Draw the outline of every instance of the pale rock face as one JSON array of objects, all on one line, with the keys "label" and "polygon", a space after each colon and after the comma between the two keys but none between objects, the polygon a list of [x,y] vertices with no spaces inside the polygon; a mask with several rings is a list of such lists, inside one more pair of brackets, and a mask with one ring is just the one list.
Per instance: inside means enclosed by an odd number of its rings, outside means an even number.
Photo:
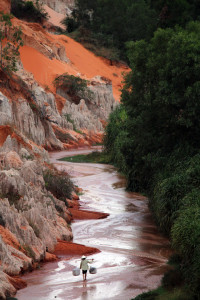
[{"label": "pale rock face", "polygon": [[51,8],[57,12],[60,13],[65,14],[63,15],[70,14],[71,10],[74,6],[75,1],[73,0],[43,0],[42,2],[46,4]]},{"label": "pale rock face", "polygon": [[10,104],[8,99],[0,92],[0,125],[4,125],[11,124],[13,123],[12,112],[12,108],[11,104]]},{"label": "pale rock face", "polygon": [[[49,250],[53,251],[58,239],[71,240],[72,236],[71,230],[68,226],[66,220],[68,219],[69,213],[63,202],[53,197],[51,193],[46,190],[43,175],[43,168],[38,162],[29,160],[21,161],[17,153],[4,153],[7,160],[11,155],[18,158],[22,166],[17,165],[17,169],[15,168],[0,171],[0,193],[3,197],[0,201],[0,211],[5,223],[5,227],[13,234],[23,249],[37,261],[39,261],[44,258],[46,246]],[[20,273],[21,269],[26,270],[31,266],[32,259],[20,251],[7,244],[0,237],[0,258],[2,262],[3,270],[10,274],[15,275]],[[63,217],[60,217],[55,207],[55,203],[63,208]],[[0,155],[2,159],[3,154]]]},{"label": "pale rock face", "polygon": [[30,153],[29,153],[27,149],[23,148],[21,148],[19,152],[19,155],[22,160],[33,159],[33,158]]},{"label": "pale rock face", "polygon": [[112,85],[99,80],[97,81],[93,80],[88,87],[92,94],[90,101],[84,99],[80,100],[79,104],[72,103],[69,99],[65,92],[61,90],[58,91],[60,95],[64,97],[67,100],[64,107],[62,111],[62,116],[69,115],[74,122],[76,128],[81,129],[86,129],[90,131],[102,131],[103,129],[102,125],[101,120],[106,120],[111,112],[116,106],[114,98],[112,92]]},{"label": "pale rock face", "polygon": [[14,123],[20,132],[24,133],[25,135],[39,145],[43,145],[45,142],[45,133],[44,126],[43,128],[39,115],[35,114],[28,103],[23,99],[19,99],[17,103],[13,101],[13,117]]},{"label": "pale rock face", "polygon": [[6,274],[13,275],[17,275],[19,274],[19,270],[24,269],[22,270],[27,270],[32,264],[32,259],[28,257],[22,252],[9,245],[4,243],[4,242],[0,235],[0,250],[2,265],[3,270]]},{"label": "pale rock face", "polygon": [[0,147],[0,152],[4,152],[7,151],[7,152],[11,150],[18,152],[19,152],[20,147],[18,143],[15,139],[11,139],[10,135],[8,135],[2,147]]},{"label": "pale rock face", "polygon": [[0,153],[0,158],[2,162],[2,166],[7,169],[14,168],[18,169],[19,168],[21,167],[23,163],[22,162],[19,155],[14,151],[10,151],[5,153]]},{"label": "pale rock face", "polygon": [[0,299],[6,299],[6,295],[14,295],[16,292],[16,290],[10,282],[9,283],[8,277],[1,269],[0,272]]}]

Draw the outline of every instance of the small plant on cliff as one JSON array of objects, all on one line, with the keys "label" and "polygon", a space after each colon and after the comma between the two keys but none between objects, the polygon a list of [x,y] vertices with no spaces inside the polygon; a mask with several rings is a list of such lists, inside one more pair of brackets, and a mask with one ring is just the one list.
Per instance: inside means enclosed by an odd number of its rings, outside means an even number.
[{"label": "small plant on cliff", "polygon": [[36,22],[41,23],[46,19],[48,18],[48,14],[47,13],[44,9],[42,5],[39,1],[40,0],[32,1],[16,0],[12,0],[11,3],[11,11],[13,15],[20,19],[24,19],[30,22]]},{"label": "small plant on cliff", "polygon": [[64,202],[67,207],[68,205],[66,198],[71,199],[71,195],[74,187],[69,175],[62,171],[59,172],[55,170],[46,170],[43,174],[44,179],[46,188],[49,191],[58,199],[59,199]]},{"label": "small plant on cliff", "polygon": [[11,18],[12,20],[12,15],[8,14],[4,14],[3,12],[0,12],[0,68],[6,70],[7,72],[16,71],[17,71],[17,59],[19,56],[19,47],[23,45],[22,36],[22,32],[20,27],[16,27],[12,25]]},{"label": "small plant on cliff", "polygon": [[57,90],[60,89],[64,90],[69,96],[69,97],[75,101],[75,102],[80,101],[81,98],[91,99],[91,97],[92,95],[87,86],[87,80],[81,78],[73,75],[69,75],[68,73],[65,73],[59,76],[54,79],[53,83]]}]

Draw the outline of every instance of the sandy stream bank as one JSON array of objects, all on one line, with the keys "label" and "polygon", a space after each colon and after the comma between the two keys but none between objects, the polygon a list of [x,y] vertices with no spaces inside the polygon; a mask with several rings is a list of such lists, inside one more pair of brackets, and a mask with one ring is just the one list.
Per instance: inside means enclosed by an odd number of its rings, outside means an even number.
[{"label": "sandy stream bank", "polygon": [[[76,150],[72,151],[65,151],[50,153],[51,161],[58,168],[67,170],[71,175],[78,186],[84,190],[84,194],[80,196],[80,203],[86,214],[90,212],[102,212],[110,215],[104,219],[94,219],[87,220],[87,216],[82,217],[77,213],[76,220],[72,224],[72,229],[74,236],[73,242],[100,250],[89,251],[87,255],[96,259],[94,264],[98,269],[98,273],[94,275],[88,274],[88,278],[87,282],[82,282],[82,276],[72,277],[72,269],[80,264],[79,254],[84,253],[85,250],[76,252],[76,257],[73,256],[74,246],[67,245],[72,251],[68,253],[64,251],[56,252],[62,259],[45,265],[40,269],[22,277],[28,282],[28,287],[18,292],[16,296],[19,300],[51,300],[55,299],[60,300],[104,300],[108,299],[113,300],[130,299],[142,292],[156,287],[160,284],[160,280],[167,267],[166,262],[171,251],[168,240],[159,234],[152,220],[147,204],[147,199],[140,195],[124,191],[125,182],[123,178],[119,175],[113,167],[109,165],[64,162],[56,160],[62,157],[85,153],[87,153],[91,150]],[[88,254],[98,252],[91,255]]]}]

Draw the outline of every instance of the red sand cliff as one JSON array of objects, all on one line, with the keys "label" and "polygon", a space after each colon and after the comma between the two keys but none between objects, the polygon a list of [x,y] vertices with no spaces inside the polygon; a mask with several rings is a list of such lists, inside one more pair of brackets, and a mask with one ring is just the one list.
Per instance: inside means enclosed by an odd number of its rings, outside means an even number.
[{"label": "red sand cliff", "polygon": [[[31,45],[24,45],[20,50],[22,63],[26,70],[33,73],[35,78],[41,85],[49,87],[53,92],[54,90],[52,82],[55,77],[66,72],[73,75],[78,75],[86,79],[90,79],[98,75],[107,78],[112,81],[113,89],[113,93],[116,100],[119,100],[122,86],[123,77],[121,73],[129,71],[127,67],[122,65],[119,66],[111,65],[105,60],[94,55],[94,54],[72,39],[63,35],[54,35],[46,32],[41,28],[40,35],[34,36],[37,41],[41,43],[45,40],[55,45],[59,44],[65,47],[67,57],[70,61],[69,63],[58,60],[54,58],[51,59],[35,49],[33,41]],[[13,20],[16,25],[21,25],[24,34],[30,36],[35,25],[37,27],[37,31],[39,31],[39,25],[31,24],[17,20]]]},{"label": "red sand cliff", "polygon": [[10,11],[11,4],[11,0],[0,0],[0,11],[3,11],[5,13],[9,13]]}]

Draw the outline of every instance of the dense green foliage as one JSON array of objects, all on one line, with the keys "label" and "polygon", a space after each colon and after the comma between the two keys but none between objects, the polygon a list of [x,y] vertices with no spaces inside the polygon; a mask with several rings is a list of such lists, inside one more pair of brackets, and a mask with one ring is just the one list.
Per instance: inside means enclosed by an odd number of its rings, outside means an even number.
[{"label": "dense green foliage", "polygon": [[20,27],[16,27],[12,25],[11,18],[12,20],[12,15],[8,14],[4,14],[3,12],[0,12],[0,68],[9,73],[13,71],[17,71],[17,60],[20,54],[19,52],[19,48],[23,45],[22,38],[22,32]]},{"label": "dense green foliage", "polygon": [[56,90],[59,90],[60,89],[66,92],[68,96],[72,99],[73,102],[78,102],[82,99],[80,98],[85,98],[89,100],[91,99],[92,94],[89,90],[87,86],[87,80],[85,80],[77,76],[71,75],[67,74],[69,73],[65,73],[61,75],[60,75],[54,79],[53,83],[56,88]]},{"label": "dense green foliage", "polygon": [[[83,42],[85,46],[91,48],[91,44],[95,44],[97,48],[103,47],[105,51],[101,50],[101,55],[114,60],[121,58],[125,58],[125,42],[132,40],[137,40],[141,38],[147,38],[151,37],[156,27],[156,23],[157,23],[155,10],[150,8],[149,4],[144,0],[115,0],[114,6],[112,0],[99,0],[95,1],[87,0],[76,0],[76,6],[70,18],[67,17],[63,22],[66,26],[69,33],[79,28],[80,34],[75,36],[79,41]],[[105,48],[111,49],[106,52]]]},{"label": "dense green foliage", "polygon": [[[177,287],[184,281],[189,292],[188,299],[199,299],[200,295],[200,199],[200,140],[199,136],[200,128],[200,84],[198,71],[200,63],[200,25],[197,21],[188,23],[185,29],[178,27],[171,29],[158,29],[155,33],[153,38],[148,42],[143,40],[128,43],[128,55],[132,72],[127,75],[122,95],[122,104],[112,113],[106,130],[105,143],[106,150],[116,166],[126,174],[128,181],[128,188],[137,191],[143,191],[150,196],[150,206],[156,221],[162,231],[171,237],[173,247],[180,256],[181,261],[178,268],[174,269],[164,277],[163,286],[173,289],[173,281]],[[152,299],[149,293],[146,297],[140,299]],[[173,299],[184,299],[177,295]]]},{"label": "dense green foliage", "polygon": [[11,0],[11,13],[15,16],[20,19],[24,19],[27,21],[32,22],[36,22],[41,23],[46,19],[48,18],[48,15],[43,8],[39,0],[34,1],[15,0]]},{"label": "dense green foliage", "polygon": [[185,26],[187,22],[199,19],[200,11],[200,6],[199,1],[195,0],[124,0],[115,0],[114,5],[113,4],[113,0],[98,0],[94,1],[88,0],[76,0],[76,5],[70,17],[66,17],[63,22],[69,33],[74,32],[72,36],[82,43],[88,48],[97,54],[108,58],[112,60],[126,59],[125,43],[129,41],[136,41],[142,39],[148,40],[152,37],[155,30],[160,27],[162,28],[173,27],[177,25]]},{"label": "dense green foliage", "polygon": [[75,162],[84,163],[82,162],[91,163],[101,163],[101,164],[105,163],[109,163],[110,161],[110,157],[108,157],[105,153],[101,152],[99,152],[95,151],[87,155],[78,155],[69,157],[65,157],[58,160],[64,161]]},{"label": "dense green foliage", "polygon": [[150,0],[150,3],[151,7],[155,9],[158,15],[158,26],[164,28],[169,27],[173,27],[177,25],[185,26],[186,23],[193,20],[199,20],[200,12],[200,2],[197,0],[172,0],[174,1],[168,0]]}]

